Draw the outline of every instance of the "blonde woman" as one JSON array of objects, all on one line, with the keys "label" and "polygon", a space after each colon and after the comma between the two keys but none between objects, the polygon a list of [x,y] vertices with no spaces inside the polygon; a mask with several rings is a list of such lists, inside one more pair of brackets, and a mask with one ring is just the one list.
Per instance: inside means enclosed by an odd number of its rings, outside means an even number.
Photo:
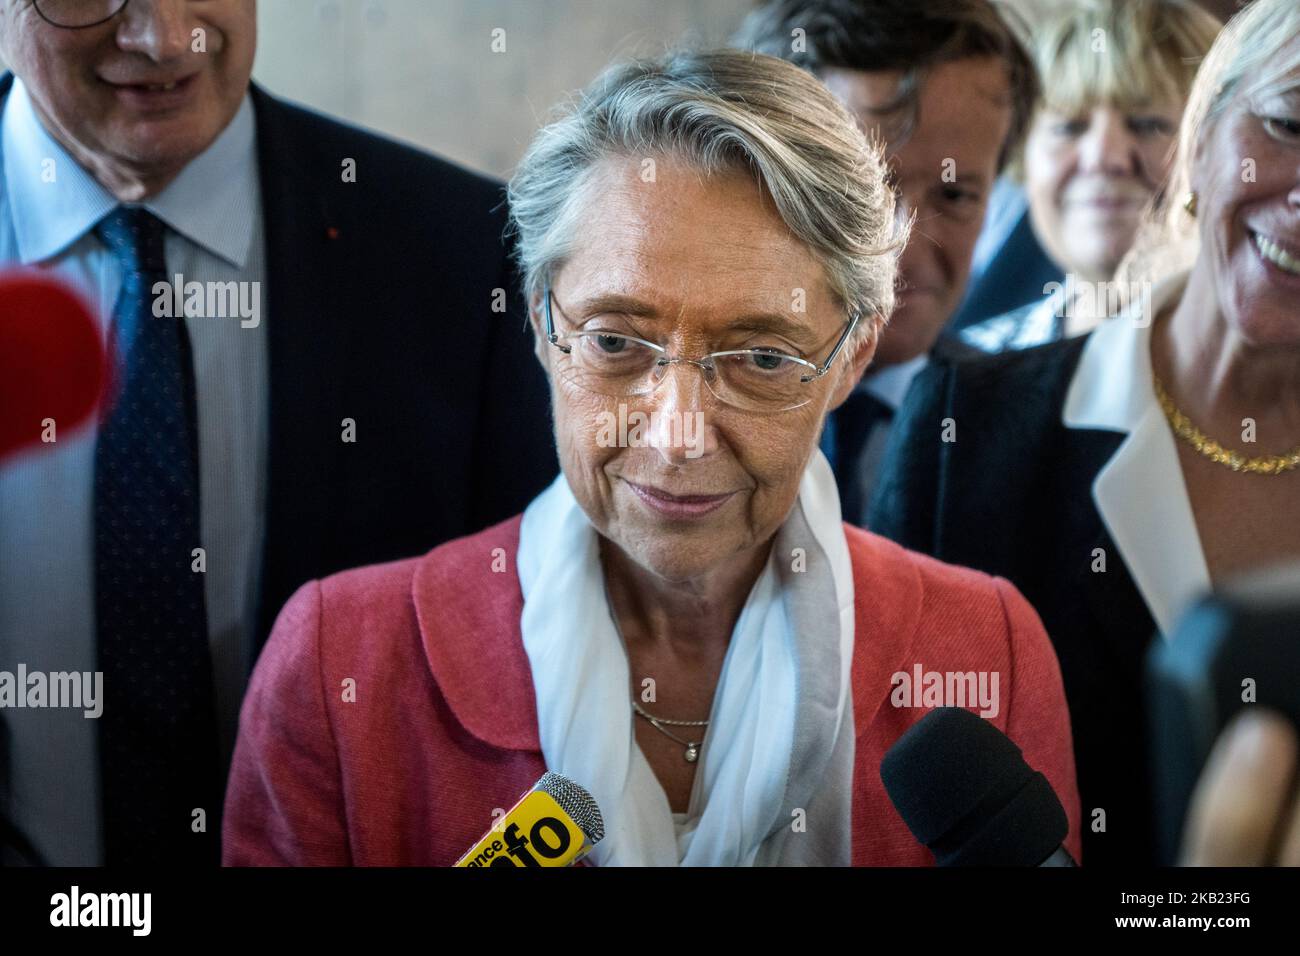
[{"label": "blonde woman", "polygon": [[[871,526],[905,545],[1012,579],[1043,616],[1061,662],[1070,704],[1085,817],[1105,824],[1085,828],[1085,852],[1092,865],[1151,862],[1154,841],[1144,739],[1143,656],[1154,634],[1168,634],[1184,609],[1205,590],[1243,572],[1300,559],[1300,246],[1300,6],[1292,0],[1257,0],[1226,26],[1200,70],[1182,123],[1169,200],[1140,242],[1134,281],[1151,286],[1124,311],[1083,337],[927,370],[904,402],[890,466],[871,509]],[[943,422],[952,422],[957,441],[944,440]]]},{"label": "blonde woman", "polygon": [[1114,293],[1107,285],[1132,244],[1143,216],[1163,189],[1172,161],[1176,132],[1197,70],[1220,29],[1219,21],[1189,0],[1078,0],[1053,11],[1034,34],[1032,49],[1043,88],[1030,124],[1019,165],[1033,234],[1064,279],[1045,288],[1043,296],[1013,311],[966,328],[961,334],[968,343],[988,351],[1025,347],[1087,331],[1107,315]]}]

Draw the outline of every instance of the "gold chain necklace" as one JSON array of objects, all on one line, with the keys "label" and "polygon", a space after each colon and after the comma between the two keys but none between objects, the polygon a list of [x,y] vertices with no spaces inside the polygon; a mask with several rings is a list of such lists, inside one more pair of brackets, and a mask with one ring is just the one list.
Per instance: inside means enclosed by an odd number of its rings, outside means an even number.
[{"label": "gold chain necklace", "polygon": [[1153,384],[1158,401],[1175,435],[1192,446],[1201,455],[1236,472],[1277,475],[1300,467],[1300,446],[1286,454],[1249,458],[1224,447],[1200,431],[1174,403],[1158,378],[1153,375]]}]

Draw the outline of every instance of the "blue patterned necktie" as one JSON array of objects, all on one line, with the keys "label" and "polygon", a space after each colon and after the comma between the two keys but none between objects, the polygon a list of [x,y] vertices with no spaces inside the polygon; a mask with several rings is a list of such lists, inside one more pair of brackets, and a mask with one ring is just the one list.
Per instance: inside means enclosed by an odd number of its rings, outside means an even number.
[{"label": "blue patterned necktie", "polygon": [[[94,479],[96,612],[99,666],[104,676],[104,710],[99,722],[106,862],[110,865],[217,863],[219,807],[218,751],[203,575],[193,570],[193,549],[201,547],[196,397],[190,351],[183,318],[154,318],[152,288],[167,279],[164,257],[165,224],[142,208],[119,207],[97,225],[95,232],[121,264],[123,277],[109,339],[116,395],[97,436]],[[204,810],[208,832],[193,833],[194,810]]]}]

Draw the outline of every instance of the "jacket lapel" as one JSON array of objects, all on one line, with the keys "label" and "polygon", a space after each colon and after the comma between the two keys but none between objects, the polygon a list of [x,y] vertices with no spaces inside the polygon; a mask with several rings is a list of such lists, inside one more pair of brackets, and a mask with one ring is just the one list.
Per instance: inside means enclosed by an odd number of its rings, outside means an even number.
[{"label": "jacket lapel", "polygon": [[[1104,470],[1126,438],[1124,434],[1105,430],[1064,428],[1063,474],[1067,484],[1055,492],[1060,501],[1076,503],[1065,515],[1066,524],[1061,530],[1062,540],[1090,543],[1087,553],[1074,556],[1061,567],[1083,598],[1082,605],[1089,613],[1088,629],[1097,641],[1113,645],[1121,660],[1131,654],[1134,639],[1144,645],[1154,630],[1154,622],[1119,548],[1109,531],[1094,501],[1092,488],[1095,476]],[[1098,559],[1104,556],[1105,570],[1092,570]],[[1117,627],[1115,622],[1134,622],[1128,627]]]},{"label": "jacket lapel", "polygon": [[426,658],[438,686],[455,716],[471,734],[500,749],[541,752],[532,670],[520,632],[523,599],[515,569],[522,514],[470,538],[456,540],[433,550],[419,562],[413,579],[412,593]]},{"label": "jacket lapel", "polygon": [[910,656],[916,629],[921,616],[922,590],[919,573],[913,564],[903,556],[901,546],[846,523],[844,527],[853,569],[855,623],[851,687],[856,735],[862,738],[892,690],[892,675],[902,669]]}]

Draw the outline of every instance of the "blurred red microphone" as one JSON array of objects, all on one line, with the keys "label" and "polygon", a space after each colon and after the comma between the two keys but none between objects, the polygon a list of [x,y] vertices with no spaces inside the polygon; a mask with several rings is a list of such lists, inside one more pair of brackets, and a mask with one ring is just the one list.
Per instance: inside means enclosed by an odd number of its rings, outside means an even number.
[{"label": "blurred red microphone", "polygon": [[88,305],[71,287],[42,272],[24,270],[0,273],[0,462],[31,446],[48,443],[47,434],[58,440],[89,420],[104,396],[107,366],[98,326]]}]

